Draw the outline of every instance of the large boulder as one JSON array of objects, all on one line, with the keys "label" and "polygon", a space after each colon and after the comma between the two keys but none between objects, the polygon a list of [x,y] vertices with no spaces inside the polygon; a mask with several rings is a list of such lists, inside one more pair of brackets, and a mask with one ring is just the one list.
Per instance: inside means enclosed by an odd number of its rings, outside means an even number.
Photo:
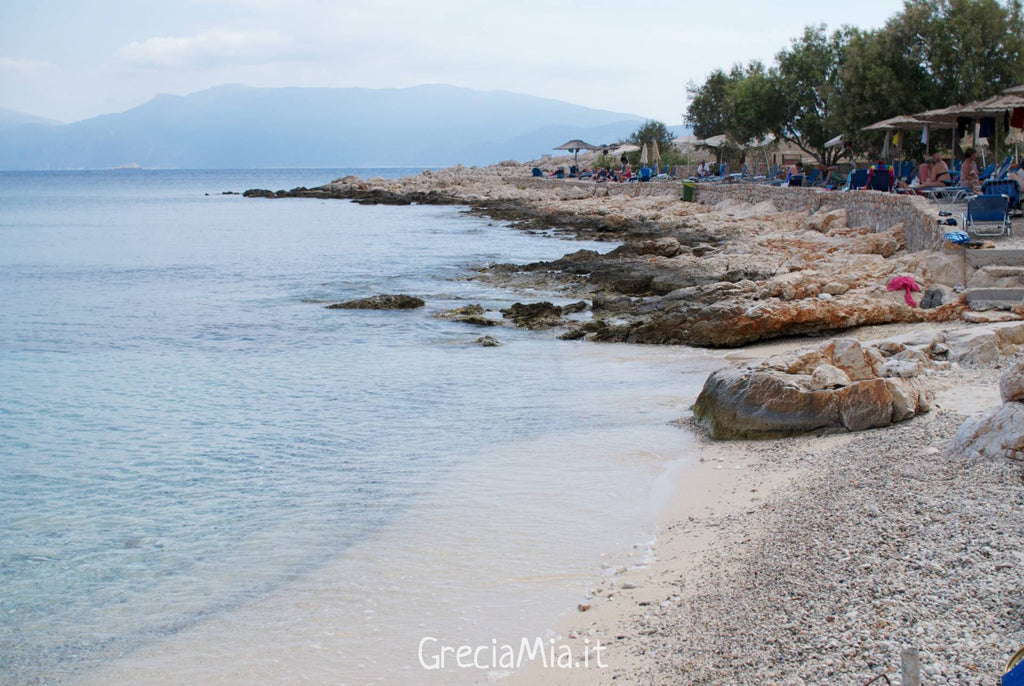
[{"label": "large boulder", "polygon": [[1024,402],[1024,360],[1010,367],[1001,377],[1000,382],[1000,391],[1001,397],[1004,402]]},{"label": "large boulder", "polygon": [[806,432],[838,424],[839,411],[835,393],[827,390],[812,390],[801,387],[791,378],[777,372],[729,368],[714,372],[707,380],[694,406],[694,413],[698,420],[707,427],[714,439],[772,438]]},{"label": "large boulder", "polygon": [[1007,450],[1024,450],[1024,403],[1016,402],[1007,402],[1000,406],[982,413],[964,422],[947,448],[947,454],[969,458],[987,458],[992,459],[1005,457]]},{"label": "large boulder", "polygon": [[[930,410],[928,397],[911,378],[885,378],[879,371],[886,368],[885,355],[877,345],[865,345],[853,338],[841,338],[809,349],[794,351],[766,359],[756,367],[732,367],[717,371],[708,378],[693,408],[695,417],[717,439],[771,438],[814,431],[857,431],[890,425]],[[938,366],[922,351],[888,342],[884,349],[900,356],[915,356],[914,367],[924,368]],[[894,357],[891,362],[911,364]]]}]

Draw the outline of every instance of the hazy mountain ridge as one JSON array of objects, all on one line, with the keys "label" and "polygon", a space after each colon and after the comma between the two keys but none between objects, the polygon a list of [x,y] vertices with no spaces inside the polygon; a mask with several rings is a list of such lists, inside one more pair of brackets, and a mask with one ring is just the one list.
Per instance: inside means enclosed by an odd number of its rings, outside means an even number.
[{"label": "hazy mountain ridge", "polygon": [[485,92],[442,85],[430,85],[404,89],[262,88],[223,86],[184,96],[161,95],[131,110],[58,126],[21,126],[16,129],[0,128],[0,169],[110,168],[130,163],[153,168],[221,168],[288,167],[481,165],[508,159],[527,160],[537,157],[570,138],[581,138],[598,145],[629,136],[644,119],[639,116],[593,109],[559,101],[500,91]]}]

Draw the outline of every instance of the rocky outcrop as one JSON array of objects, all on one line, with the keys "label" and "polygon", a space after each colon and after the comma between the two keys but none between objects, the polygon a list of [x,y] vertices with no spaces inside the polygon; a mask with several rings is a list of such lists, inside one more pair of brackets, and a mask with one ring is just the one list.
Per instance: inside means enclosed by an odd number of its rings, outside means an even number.
[{"label": "rocky outcrop", "polygon": [[[1024,351],[1024,321],[948,330],[922,329],[887,339],[863,343],[853,338],[837,338],[820,345],[773,356],[753,366],[736,366],[717,371],[708,378],[693,408],[695,417],[717,439],[766,438],[798,434],[810,431],[857,431],[903,421],[930,410],[931,400],[926,378],[949,369],[951,365],[983,363]],[[1024,363],[1017,364],[1004,375],[1000,388],[1007,404],[1020,404],[1024,389]],[[1005,410],[993,420],[1001,424],[1017,415],[1015,409]],[[971,436],[979,435],[983,428],[964,429]]]},{"label": "rocky outcrop", "polygon": [[949,455],[960,456],[973,459],[982,458],[994,459],[1007,457],[1024,461],[1024,361],[1020,361],[1005,372],[1000,379],[1000,391],[1003,404],[973,417],[962,424],[947,449]]},{"label": "rocky outcrop", "polygon": [[356,309],[379,310],[406,309],[413,309],[425,306],[425,302],[421,298],[403,294],[381,294],[375,296],[329,305],[325,309]]},{"label": "rocky outcrop", "polygon": [[502,325],[502,321],[491,318],[486,315],[486,311],[480,304],[472,304],[437,314],[437,318],[480,326],[498,326]]},{"label": "rocky outcrop", "polygon": [[754,368],[728,368],[712,373],[694,405],[694,415],[714,439],[772,438],[814,431],[859,431],[903,421],[930,409],[927,392],[913,379],[883,377],[887,359],[895,354],[892,347],[865,346],[853,339],[841,338],[818,347],[796,353],[770,358]]},{"label": "rocky outcrop", "polygon": [[515,303],[509,308],[501,310],[503,317],[509,320],[517,326],[533,330],[551,328],[564,325],[563,315],[583,311],[587,308],[586,303],[581,301],[567,306],[556,306],[549,302],[529,303],[531,304]]}]

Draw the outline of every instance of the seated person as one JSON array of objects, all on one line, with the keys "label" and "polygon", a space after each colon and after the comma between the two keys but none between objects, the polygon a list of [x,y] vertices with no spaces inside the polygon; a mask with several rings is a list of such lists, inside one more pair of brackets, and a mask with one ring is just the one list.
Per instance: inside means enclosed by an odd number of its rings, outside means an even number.
[{"label": "seated person", "polygon": [[578,167],[575,165],[571,165],[569,171],[569,178],[573,178],[578,176]]},{"label": "seated person", "polygon": [[698,178],[705,178],[710,175],[710,170],[706,161],[703,161],[698,165],[696,174]]},{"label": "seated person", "polygon": [[927,182],[918,184],[922,188],[937,188],[953,186],[953,178],[948,166],[937,151],[932,157],[932,161],[930,165],[930,177]]},{"label": "seated person", "polygon": [[802,170],[802,163],[796,162],[789,167],[787,176],[782,185],[785,186],[802,186],[803,181]]},{"label": "seated person", "polygon": [[622,181],[629,181],[632,177],[632,170],[630,165],[626,161],[622,166],[619,172],[617,180]]},{"label": "seated person", "polygon": [[964,152],[964,160],[961,167],[961,185],[968,187],[974,193],[981,193],[981,187],[980,174],[975,155],[975,150],[972,148],[967,148]]},{"label": "seated person", "polygon": [[885,185],[888,191],[892,189],[895,178],[895,173],[892,167],[887,164],[882,160],[878,160],[877,163],[869,168],[866,182],[863,190],[880,189],[876,186],[873,186],[873,179],[877,176],[883,175],[888,177]]},{"label": "seated person", "polygon": [[605,181],[609,178],[609,174],[608,170],[601,168],[595,173],[593,177],[595,181]]},{"label": "seated person", "polygon": [[1006,178],[1016,181],[1020,189],[1021,194],[1024,195],[1024,164],[1017,162],[1019,163],[1012,164],[1007,173]]},{"label": "seated person", "polygon": [[931,166],[926,159],[921,162],[918,168],[916,176],[911,181],[909,184],[901,181],[896,184],[900,188],[920,188],[931,180]]}]

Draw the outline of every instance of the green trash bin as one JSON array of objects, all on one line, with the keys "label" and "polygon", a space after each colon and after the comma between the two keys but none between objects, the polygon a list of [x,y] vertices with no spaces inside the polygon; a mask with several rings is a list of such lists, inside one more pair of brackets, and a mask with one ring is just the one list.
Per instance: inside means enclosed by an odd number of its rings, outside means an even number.
[{"label": "green trash bin", "polygon": [[696,184],[693,182],[683,182],[683,189],[682,200],[688,202],[692,202],[694,199],[694,193]]}]

